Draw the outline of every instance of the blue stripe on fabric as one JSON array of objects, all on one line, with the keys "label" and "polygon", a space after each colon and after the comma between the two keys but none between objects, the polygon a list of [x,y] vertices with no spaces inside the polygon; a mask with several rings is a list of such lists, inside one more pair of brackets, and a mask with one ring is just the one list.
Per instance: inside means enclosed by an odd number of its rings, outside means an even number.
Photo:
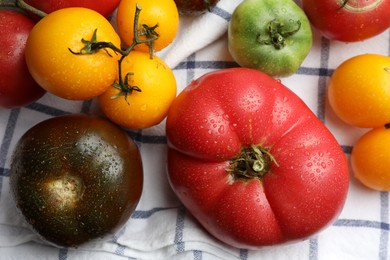
[{"label": "blue stripe on fabric", "polygon": [[3,139],[1,143],[0,150],[0,166],[3,170],[4,171],[5,164],[10,147],[11,142],[14,131],[16,126],[16,122],[18,117],[20,113],[20,109],[12,109],[10,112],[6,127],[5,126],[5,131]]},{"label": "blue stripe on fabric", "polygon": [[177,209],[179,207],[156,207],[158,208],[153,208],[149,210],[143,211],[145,210],[138,210],[134,211],[132,215],[131,214],[131,218],[136,219],[146,219],[150,217],[154,214],[161,211],[169,210],[173,209]]},{"label": "blue stripe on fabric", "polygon": [[143,135],[141,131],[135,132],[131,130],[127,130],[128,135],[135,141],[137,142],[151,144],[166,144],[167,142],[166,137],[165,135],[161,136],[157,135]]},{"label": "blue stripe on fabric", "polygon": [[87,100],[83,101],[82,105],[81,110],[80,112],[83,113],[88,113],[90,112],[93,101],[93,99],[89,99],[91,100]]},{"label": "blue stripe on fabric", "polygon": [[16,122],[19,114],[20,113],[20,109],[12,109],[10,112],[2,142],[1,141],[0,152],[0,171],[1,169],[0,176],[0,199],[2,195],[3,179],[3,177],[8,176],[9,176],[9,171],[5,167],[6,160],[8,155],[12,138],[13,133],[16,126]]},{"label": "blue stripe on fabric", "polygon": [[229,22],[231,17],[231,13],[217,6],[216,6],[211,10],[211,14],[212,13],[220,17],[226,21]]},{"label": "blue stripe on fabric", "polygon": [[68,258],[68,249],[66,248],[62,248],[60,249],[59,250],[58,255],[58,259],[61,260],[67,260]]},{"label": "blue stripe on fabric", "polygon": [[193,252],[194,260],[202,260],[203,258],[203,256],[202,251],[198,250],[194,250]]},{"label": "blue stripe on fabric", "polygon": [[318,241],[318,237],[316,236],[309,239],[309,260],[317,260],[318,258],[318,246],[319,248]]},{"label": "blue stripe on fabric", "polygon": [[352,150],[353,147],[351,146],[341,145],[341,147],[344,153],[347,154],[351,154]]},{"label": "blue stripe on fabric", "polygon": [[179,63],[174,69],[175,70],[181,70],[190,68],[193,69],[222,69],[227,68],[238,67],[238,64],[234,62],[220,61],[196,61],[196,63],[190,55],[188,62],[187,60]]},{"label": "blue stripe on fabric", "polygon": [[[380,204],[381,208],[380,212],[381,228],[380,236],[379,251],[379,259],[388,259],[388,254],[389,230],[383,229],[384,223],[388,223],[389,223],[389,193],[387,192],[381,192],[380,195]],[[387,228],[388,228],[388,224],[387,224]]]},{"label": "blue stripe on fabric", "polygon": [[184,206],[182,206],[178,208],[178,212],[176,221],[176,225],[174,241],[175,246],[178,253],[183,253],[185,250],[185,244],[183,240],[184,232],[184,225],[186,213],[186,210]]},{"label": "blue stripe on fabric", "polygon": [[[325,113],[326,99],[326,95],[327,79],[328,75],[319,75],[318,86],[317,108],[317,116],[323,123],[325,120]],[[321,41],[320,66],[322,68],[328,68],[329,58],[330,45],[330,41],[322,36]]]},{"label": "blue stripe on fabric", "polygon": [[240,249],[239,254],[239,259],[242,260],[247,260],[248,258],[249,251],[246,249]]},{"label": "blue stripe on fabric", "polygon": [[188,63],[186,65],[186,85],[190,84],[195,77],[195,54],[193,54],[188,57]]},{"label": "blue stripe on fabric", "polygon": [[363,220],[357,219],[337,219],[333,224],[333,226],[346,227],[353,227],[366,228],[379,229],[387,231],[389,231],[389,223],[378,221]]},{"label": "blue stripe on fabric", "polygon": [[66,111],[52,107],[47,105],[41,104],[37,102],[33,102],[35,103],[30,104],[24,107],[26,108],[52,116],[58,116],[70,114],[71,112]]}]

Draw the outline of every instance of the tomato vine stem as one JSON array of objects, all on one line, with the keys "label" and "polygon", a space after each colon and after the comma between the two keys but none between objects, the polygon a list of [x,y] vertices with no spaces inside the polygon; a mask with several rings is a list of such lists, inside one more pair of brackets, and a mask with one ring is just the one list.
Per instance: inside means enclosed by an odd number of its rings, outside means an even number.
[{"label": "tomato vine stem", "polygon": [[9,1],[4,0],[0,0],[0,5],[1,7],[5,7],[18,8],[23,10],[34,14],[41,18],[45,17],[47,14],[44,12],[28,4],[23,0]]},{"label": "tomato vine stem", "polygon": [[[111,56],[107,49],[111,49],[117,54],[119,53],[121,56],[118,62],[118,82],[113,82],[113,87],[119,90],[119,93],[111,97],[113,99],[124,96],[126,102],[129,104],[127,98],[133,91],[142,92],[142,91],[139,87],[130,85],[129,82],[129,77],[134,74],[130,72],[125,75],[125,77],[122,76],[122,63],[125,57],[127,57],[130,53],[137,45],[142,44],[146,44],[149,48],[150,58],[153,59],[154,53],[154,41],[158,39],[159,35],[155,30],[158,26],[158,24],[151,27],[145,24],[141,24],[141,28],[139,31],[139,16],[142,9],[140,5],[136,3],[136,9],[134,19],[134,35],[132,44],[125,49],[121,49],[110,42],[101,42],[97,41],[97,30],[96,28],[91,39],[90,40],[80,39],[84,43],[84,47],[80,51],[76,52],[69,48],[69,50],[72,54],[79,55],[84,55],[93,54],[97,52],[102,49],[106,51],[108,55]],[[145,40],[140,38],[145,35]]]}]

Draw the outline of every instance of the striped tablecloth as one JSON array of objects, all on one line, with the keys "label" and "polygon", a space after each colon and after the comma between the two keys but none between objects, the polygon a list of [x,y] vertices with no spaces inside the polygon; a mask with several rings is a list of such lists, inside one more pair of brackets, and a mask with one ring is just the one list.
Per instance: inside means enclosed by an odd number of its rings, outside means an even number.
[{"label": "striped tablecloth", "polygon": [[[345,207],[338,219],[326,229],[308,240],[288,245],[268,247],[253,251],[229,247],[217,241],[205,232],[176,198],[167,181],[165,164],[166,160],[165,122],[154,127],[140,131],[127,129],[129,135],[133,137],[139,146],[143,157],[145,178],[143,195],[136,210],[124,228],[107,239],[86,244],[77,249],[57,248],[43,244],[39,239],[27,226],[17,212],[9,193],[9,176],[10,156],[15,145],[19,138],[28,128],[47,118],[70,113],[83,112],[100,114],[96,100],[80,101],[67,101],[46,93],[39,101],[22,108],[9,110],[0,108],[0,259],[58,259],[62,260],[85,259],[236,259],[304,259],[317,260],[338,259],[347,260],[390,259],[389,224],[389,193],[372,191],[364,187],[352,178]],[[351,127],[341,122],[330,109],[326,99],[326,84],[333,70],[343,61],[353,56],[364,53],[374,53],[390,55],[390,30],[363,42],[349,43],[334,42],[321,37],[317,31],[313,30],[314,43],[311,51],[295,75],[280,79],[283,83],[301,97],[330,130],[339,142],[348,158],[355,141],[367,130]],[[210,71],[236,66],[227,50],[227,39],[226,30],[232,11],[242,0],[221,0],[217,7],[211,13],[195,18],[181,17],[179,34],[174,43],[159,54],[172,68],[177,79],[179,92],[194,79]]]}]

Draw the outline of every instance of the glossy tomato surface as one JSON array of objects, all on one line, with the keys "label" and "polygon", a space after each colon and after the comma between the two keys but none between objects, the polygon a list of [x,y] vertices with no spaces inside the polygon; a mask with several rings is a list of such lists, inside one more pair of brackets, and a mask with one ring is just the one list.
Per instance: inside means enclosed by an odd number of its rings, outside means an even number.
[{"label": "glossy tomato surface", "polygon": [[310,23],[304,12],[294,1],[288,0],[244,0],[235,9],[231,17],[228,28],[228,49],[234,60],[242,67],[257,69],[274,77],[283,77],[288,76],[296,72],[308,54],[312,46],[312,33]]},{"label": "glossy tomato surface", "polygon": [[46,13],[50,13],[57,10],[70,7],[83,7],[91,9],[96,11],[106,17],[110,16],[118,5],[121,0],[66,0],[62,1],[54,0],[25,0],[25,2],[42,11]]},{"label": "glossy tomato surface", "polygon": [[302,0],[302,6],[309,19],[313,26],[319,30],[324,36],[332,40],[336,40],[350,42],[361,41],[372,37],[384,31],[390,27],[390,0]]},{"label": "glossy tomato surface", "polygon": [[143,174],[141,157],[137,146],[122,129],[105,119],[99,117],[76,114],[47,119],[30,128],[21,138],[15,148],[12,159],[10,171],[10,180],[11,190],[20,211],[33,229],[47,241],[59,246],[78,246],[90,240],[112,234],[125,224],[134,210],[141,196],[143,181]]},{"label": "glossy tomato surface", "polygon": [[20,12],[13,10],[4,10],[0,10],[0,32],[1,30],[0,44],[0,106],[6,108],[20,107],[26,105],[35,101],[44,95],[46,91],[38,85],[29,72],[25,60],[25,50],[26,42],[30,32],[35,24],[32,20]]},{"label": "glossy tomato surface", "polygon": [[327,95],[330,106],[338,117],[346,123],[355,126],[366,128],[370,128],[381,127],[390,122],[390,57],[383,55],[368,53],[354,56],[344,61],[335,69],[328,82],[328,90]]},{"label": "glossy tomato surface", "polygon": [[134,90],[127,92],[129,89],[121,90],[113,86],[109,87],[108,90],[98,97],[99,105],[102,112],[112,121],[126,128],[139,129],[144,129],[159,124],[166,116],[170,106],[176,96],[176,81],[174,73],[166,63],[160,58],[156,56],[151,57],[148,52],[133,51],[123,59],[121,71],[124,79],[128,73],[132,73],[128,78],[128,84],[132,87],[136,86],[138,91]]},{"label": "glossy tomato surface", "polygon": [[167,117],[166,131],[169,148],[168,153],[168,175],[170,184],[179,198],[187,208],[212,235],[230,245],[240,248],[252,248],[305,239],[326,227],[338,216],[343,207],[347,195],[349,176],[346,158],[335,138],[299,97],[278,81],[257,70],[241,68],[232,68],[209,73],[194,81],[182,91],[173,103]]},{"label": "glossy tomato surface", "polygon": [[88,47],[91,42],[110,42],[116,46],[120,46],[120,39],[111,23],[104,17],[95,11],[87,8],[77,7],[70,7],[61,9],[50,13],[39,21],[30,32],[26,45],[25,57],[28,69],[35,80],[45,89],[49,92],[64,99],[75,100],[84,100],[94,98],[106,91],[113,83],[117,77],[118,73],[118,61],[120,55],[109,49],[100,49],[88,54],[79,54],[87,52]]},{"label": "glossy tomato surface", "polygon": [[180,14],[185,15],[190,15],[195,16],[203,14],[208,11],[209,12],[211,12],[214,7],[216,6],[219,1],[220,0],[175,0],[178,9]]},{"label": "glossy tomato surface", "polygon": [[368,188],[380,191],[390,191],[390,174],[389,170],[390,166],[390,124],[386,124],[385,126],[375,128],[370,130],[360,137],[353,147],[351,155],[351,166],[354,176],[363,184]]}]

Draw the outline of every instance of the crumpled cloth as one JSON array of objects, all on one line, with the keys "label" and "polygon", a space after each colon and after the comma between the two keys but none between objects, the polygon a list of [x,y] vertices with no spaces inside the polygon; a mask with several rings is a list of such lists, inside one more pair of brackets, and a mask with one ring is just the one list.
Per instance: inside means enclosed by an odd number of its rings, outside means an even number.
[{"label": "crumpled cloth", "polygon": [[[58,259],[62,260],[85,259],[215,259],[339,259],[347,260],[389,259],[389,193],[369,190],[352,178],[346,203],[338,219],[331,225],[309,239],[291,244],[260,248],[259,250],[247,250],[230,247],[215,239],[207,233],[181,204],[168,184],[166,174],[166,152],[165,121],[156,126],[141,131],[128,129],[128,133],[138,144],[143,157],[145,179],[142,197],[134,213],[122,229],[106,238],[88,243],[77,248],[59,248],[45,244],[26,224],[15,207],[9,191],[9,176],[10,156],[17,141],[26,130],[42,120],[62,114],[84,112],[100,114],[96,100],[80,101],[68,101],[47,93],[44,97],[30,105],[19,109],[0,109],[0,259]],[[326,100],[326,84],[333,70],[343,61],[353,56],[364,53],[390,54],[390,30],[366,41],[355,43],[345,43],[330,41],[323,37],[313,28],[313,46],[308,56],[295,74],[281,79],[282,83],[294,91],[327,126],[339,142],[348,158],[354,143],[367,130],[349,126],[340,121],[332,112]],[[237,65],[232,59],[227,49],[227,29],[231,14],[241,0],[221,0],[213,11],[198,17],[181,17],[179,33],[176,39],[169,47],[158,53],[174,71],[177,81],[179,92],[194,79],[208,72]]]}]

